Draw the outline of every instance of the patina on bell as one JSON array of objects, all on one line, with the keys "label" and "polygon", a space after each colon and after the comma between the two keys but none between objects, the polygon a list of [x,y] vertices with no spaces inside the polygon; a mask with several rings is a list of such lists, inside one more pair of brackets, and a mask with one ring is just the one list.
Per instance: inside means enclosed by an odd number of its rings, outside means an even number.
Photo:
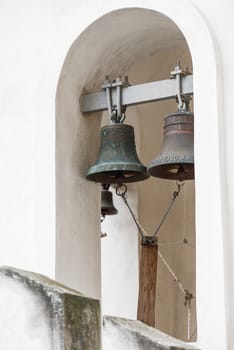
[{"label": "patina on bell", "polygon": [[114,206],[113,201],[113,197],[112,192],[107,189],[103,188],[101,192],[101,213],[104,218],[107,215],[114,215],[118,213],[117,209]]},{"label": "patina on bell", "polygon": [[194,145],[193,122],[193,113],[191,112],[182,110],[164,117],[164,138],[160,153],[150,164],[148,167],[149,174],[155,177],[171,180],[177,180],[181,181],[194,179]]},{"label": "patina on bell", "polygon": [[116,123],[102,127],[101,132],[101,139],[99,155],[98,159],[94,165],[89,169],[86,176],[89,180],[105,184],[124,183],[135,182],[145,180],[150,176],[147,173],[146,168],[139,160],[136,151],[134,136],[134,130],[132,126],[120,123]]}]

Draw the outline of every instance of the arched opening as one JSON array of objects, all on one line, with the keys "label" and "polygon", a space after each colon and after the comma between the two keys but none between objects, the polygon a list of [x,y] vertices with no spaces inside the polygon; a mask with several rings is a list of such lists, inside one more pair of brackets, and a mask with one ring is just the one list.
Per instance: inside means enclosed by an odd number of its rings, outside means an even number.
[{"label": "arched opening", "polygon": [[[146,67],[147,61],[152,59],[151,63],[156,65],[157,59],[161,62],[160,54],[164,51],[164,59],[168,57],[168,51],[176,53],[176,60],[181,49],[186,58],[185,63],[191,63],[188,51],[183,35],[171,19],[155,11],[136,8],[130,8],[112,12],[100,18],[86,29],[74,43],[67,56],[60,78],[57,95],[57,254],[57,278],[89,295],[100,297],[100,283],[101,279],[100,268],[100,228],[98,224],[100,211],[100,187],[84,179],[87,168],[94,162],[97,153],[101,114],[84,117],[80,111],[79,104],[79,96],[85,92],[92,92],[99,89],[105,75],[115,76],[129,72],[131,83],[135,83],[130,75],[131,71],[141,66]],[[198,259],[205,252],[201,245],[206,241],[201,237],[205,230],[215,228],[221,233],[221,219],[218,215],[213,222],[208,224],[207,220],[202,220],[207,212],[208,203],[203,197],[205,187],[205,194],[209,196],[214,185],[220,186],[219,175],[218,171],[210,187],[204,175],[211,160],[207,163],[203,160],[210,147],[203,152],[201,148],[205,145],[206,136],[202,127],[201,119],[204,115],[204,109],[195,122],[196,137],[195,154],[197,155],[196,176],[198,191],[196,188],[196,229],[198,236],[199,244]],[[195,77],[194,83],[195,99],[195,111],[204,106],[205,101],[199,89],[204,81],[202,77],[202,64],[194,35],[188,31],[186,39],[192,43],[192,53]],[[200,305],[200,322],[206,305],[209,311],[212,307],[211,301],[203,292],[201,285],[205,280],[208,268],[202,269],[201,265],[197,264],[199,273],[198,277]],[[143,188],[138,191],[139,200],[134,202],[139,206],[139,215],[143,223],[148,226],[150,213],[145,212],[144,202],[149,200],[150,188]],[[213,84],[216,76],[212,75],[215,69],[215,63],[210,62],[210,70],[206,76],[214,78],[208,82],[211,87],[210,94],[216,97]],[[174,58],[171,62],[166,61],[162,71],[155,66],[155,80],[175,62]],[[139,81],[152,74],[153,65],[150,70],[144,69],[137,72]],[[150,132],[141,135],[142,124],[137,132],[141,144],[140,149],[142,156],[145,151],[142,147],[144,139]],[[208,208],[210,213],[217,209],[219,194]],[[153,112],[150,106],[136,108],[140,115],[148,109],[149,116]],[[217,141],[217,125],[213,124],[214,128],[211,134],[212,143]],[[215,159],[213,166],[218,168],[219,156],[216,148],[212,154]],[[186,192],[178,217],[182,214],[186,207],[185,203],[188,192]],[[168,109],[162,104],[160,108],[163,115]],[[213,105],[213,115],[217,116],[217,106]],[[206,49],[213,53],[210,40]],[[166,8],[162,13],[173,14]],[[211,276],[213,275],[215,266],[211,266]],[[181,20],[183,25],[187,28],[186,21]],[[137,245],[133,238],[136,255]],[[219,322],[213,326],[220,329]],[[207,119],[203,125],[207,130]],[[219,266],[220,279],[222,279],[222,273]],[[127,267],[127,261],[122,260],[123,264]],[[141,117],[138,124],[144,123]],[[204,28],[204,33],[211,39]],[[132,261],[137,268],[137,261]],[[198,45],[206,43],[201,40]],[[203,338],[208,337],[205,331]],[[177,265],[182,265],[180,260]],[[184,224],[182,231],[186,229]],[[219,294],[222,295],[222,287]],[[218,243],[219,238],[215,235]],[[203,58],[207,59],[205,53]],[[209,322],[213,322],[210,317]]]}]

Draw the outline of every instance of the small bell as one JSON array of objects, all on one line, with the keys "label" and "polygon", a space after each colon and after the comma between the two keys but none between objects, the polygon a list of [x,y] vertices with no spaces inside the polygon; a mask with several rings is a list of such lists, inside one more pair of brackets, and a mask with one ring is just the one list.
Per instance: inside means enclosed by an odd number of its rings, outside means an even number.
[{"label": "small bell", "polygon": [[134,135],[134,130],[132,126],[120,123],[116,123],[102,127],[101,132],[101,140],[98,160],[96,162],[88,171],[86,176],[89,180],[105,184],[126,183],[140,181],[147,179],[149,176],[147,173],[146,168],[142,165],[137,156]]},{"label": "small bell", "polygon": [[186,110],[181,110],[177,112],[166,116],[164,122],[164,138],[161,150],[159,154],[150,164],[147,170],[149,174],[155,177],[171,180],[177,180],[181,181],[194,179],[194,145],[193,122],[193,113]]},{"label": "small bell", "polygon": [[109,186],[105,185],[101,186],[103,187],[101,193],[101,213],[102,217],[105,217],[107,215],[114,215],[118,213],[117,209],[114,207],[113,200],[112,192],[108,190]]}]

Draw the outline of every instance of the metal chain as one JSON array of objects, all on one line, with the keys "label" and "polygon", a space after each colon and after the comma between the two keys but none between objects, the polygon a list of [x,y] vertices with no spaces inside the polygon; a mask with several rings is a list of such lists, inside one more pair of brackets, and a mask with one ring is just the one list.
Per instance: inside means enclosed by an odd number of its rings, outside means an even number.
[{"label": "metal chain", "polygon": [[126,192],[127,194],[127,185],[125,184],[121,184],[116,187],[116,194],[121,197],[129,210],[130,213],[138,229],[142,239],[143,238],[145,237],[143,236],[147,236],[146,232],[139,222],[131,208],[128,202]]},{"label": "metal chain", "polygon": [[171,202],[164,215],[160,223],[156,229],[154,235],[153,233],[153,237],[157,237],[158,234],[160,229],[168,215],[173,205],[181,190],[181,187],[184,186],[184,182],[180,181],[176,181],[178,182],[176,183],[178,188],[177,191],[174,191],[173,194]]},{"label": "metal chain", "polygon": [[[116,194],[121,197],[128,208],[131,215],[135,223],[139,230],[141,237],[148,236],[144,229],[139,222],[131,208],[128,202],[126,192],[127,194],[127,185],[125,184],[119,184],[116,188]],[[173,205],[181,190],[181,187],[184,186],[184,182],[180,181],[176,182],[178,190],[173,192],[172,199],[161,221],[157,227],[152,237],[153,238],[157,237],[158,234],[160,229],[167,217]]]}]

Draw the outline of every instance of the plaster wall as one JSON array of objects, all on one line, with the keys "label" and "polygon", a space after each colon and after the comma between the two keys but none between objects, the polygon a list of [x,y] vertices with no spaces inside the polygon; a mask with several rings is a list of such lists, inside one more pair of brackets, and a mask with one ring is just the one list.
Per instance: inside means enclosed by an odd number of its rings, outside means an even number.
[{"label": "plaster wall", "polygon": [[[30,2],[25,0],[18,3],[11,1],[1,3],[1,82],[0,88],[1,104],[1,173],[0,230],[1,234],[0,263],[37,271],[53,277],[55,270],[55,159],[54,155],[55,143],[54,103],[56,86],[64,58],[72,43],[87,26],[102,15],[117,8],[117,4],[113,1],[97,6],[93,0],[78,3],[72,0],[66,1],[42,1]],[[233,2],[228,0],[215,4],[209,0],[179,1],[118,1],[118,7],[139,6],[148,7],[166,14],[174,20],[184,32],[192,53],[195,79],[194,84],[196,103],[195,107],[198,117],[196,125],[196,153],[199,160],[196,167],[197,183],[196,203],[197,249],[197,273],[198,337],[204,349],[232,349],[234,343],[232,334],[234,307],[232,299],[233,291],[233,228],[234,184],[232,178],[234,163],[232,155],[233,145],[233,119],[231,113],[234,102],[232,98],[234,83],[233,63],[234,51],[230,41],[233,33]],[[92,258],[99,266],[100,256],[100,245],[95,243],[92,247]],[[94,282],[85,287],[93,296],[100,295],[100,286]],[[70,284],[77,285],[76,270],[70,274]],[[74,263],[78,264],[77,255],[74,248]],[[69,257],[69,252],[63,239],[62,244]],[[94,41],[94,51],[101,41]],[[224,302],[226,302],[226,323],[224,312]],[[92,280],[93,276],[86,273],[86,277]],[[63,274],[67,274],[71,271],[66,268]],[[224,277],[225,279],[225,300],[224,297]]]}]

